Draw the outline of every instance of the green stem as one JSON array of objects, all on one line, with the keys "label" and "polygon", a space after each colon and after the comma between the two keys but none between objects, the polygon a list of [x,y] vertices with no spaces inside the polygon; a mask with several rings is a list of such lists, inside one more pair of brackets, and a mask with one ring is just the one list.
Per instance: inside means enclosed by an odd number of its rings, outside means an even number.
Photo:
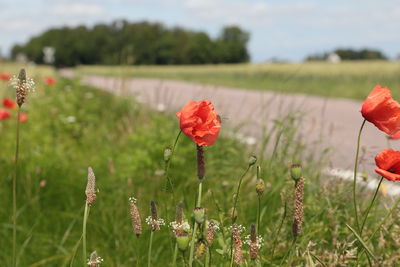
[{"label": "green stem", "polygon": [[87,222],[90,210],[90,207],[88,203],[86,202],[85,201],[85,206],[83,223],[82,238],[82,240],[83,264],[86,267],[87,265],[87,257],[86,240],[86,236]]},{"label": "green stem", "polygon": [[272,258],[274,257],[275,247],[276,249],[277,240],[282,228],[284,222],[287,215],[287,202],[285,202],[284,206],[284,210],[279,226],[274,239],[272,251]]},{"label": "green stem", "polygon": [[168,161],[165,165],[165,176],[167,179],[167,181],[169,184],[170,185],[173,198],[174,204],[175,202],[175,196],[174,191],[173,184],[169,176],[169,174],[170,164],[174,154],[178,141],[181,135],[182,131],[179,131],[178,135],[176,137],[172,148],[171,155]]},{"label": "green stem", "polygon": [[[293,241],[289,249],[285,255],[280,263],[279,267],[280,266],[281,266],[289,255],[291,254],[291,252],[295,245],[297,240],[297,237],[294,237]],[[289,263],[288,266],[290,266]]]},{"label": "green stem", "polygon": [[360,226],[358,216],[357,206],[356,195],[356,186],[357,180],[358,162],[359,156],[360,144],[361,134],[364,126],[366,122],[365,118],[364,121],[363,121],[358,134],[357,143],[356,155],[355,162],[354,170],[353,183],[353,201],[355,217],[356,222],[357,230],[360,231]]},{"label": "green stem", "polygon": [[392,207],[389,212],[382,221],[378,227],[371,235],[368,239],[367,241],[370,241],[375,235],[383,225],[388,219],[395,210],[400,203],[400,197],[398,197],[397,201],[395,203]]},{"label": "green stem", "polygon": [[13,251],[12,266],[16,267],[16,256],[17,246],[16,242],[17,236],[16,230],[17,226],[17,199],[16,186],[16,182],[18,175],[18,167],[19,149],[20,127],[20,116],[21,108],[19,105],[17,117],[16,138],[15,162],[15,167],[13,179]]},{"label": "green stem", "polygon": [[176,241],[175,245],[173,259],[172,266],[175,267],[176,267],[176,262],[178,251],[178,245]]},{"label": "green stem", "polygon": [[237,216],[234,216],[235,214],[236,209],[239,196],[241,184],[242,184],[243,179],[248,172],[251,166],[252,165],[248,165],[248,166],[245,171],[240,178],[239,183],[237,188],[236,193],[234,196],[234,203],[232,213],[232,222],[233,224],[236,220]]},{"label": "green stem", "polygon": [[152,250],[152,246],[154,231],[151,231],[149,244],[148,255],[148,262],[147,266],[150,267],[151,265],[151,260]]},{"label": "green stem", "polygon": [[261,213],[260,215],[261,211],[261,196],[258,196],[258,201],[257,216],[257,233],[261,232],[260,231],[259,229],[260,227],[260,219]]},{"label": "green stem", "polygon": [[[195,222],[192,236],[191,241],[190,247],[189,262],[189,266],[192,267],[193,263],[194,247],[195,242],[196,238],[197,230],[198,226],[196,222]],[[201,205],[202,186],[202,181],[199,181],[198,192],[198,196],[196,204],[196,207],[200,207]]]},{"label": "green stem", "polygon": [[372,207],[375,201],[381,185],[383,180],[383,177],[381,177],[381,178],[375,192],[371,202],[369,206],[366,211],[361,227],[360,234],[361,238],[362,236],[363,228],[364,228],[367,218]]}]

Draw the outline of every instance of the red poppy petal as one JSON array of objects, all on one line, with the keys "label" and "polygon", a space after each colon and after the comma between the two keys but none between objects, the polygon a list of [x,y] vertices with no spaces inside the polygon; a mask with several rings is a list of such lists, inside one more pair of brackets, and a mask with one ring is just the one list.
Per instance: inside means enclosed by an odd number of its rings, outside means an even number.
[{"label": "red poppy petal", "polygon": [[376,167],[375,172],[382,176],[388,180],[392,181],[396,181],[400,180],[400,174],[392,173],[388,171],[378,168],[377,169]]}]

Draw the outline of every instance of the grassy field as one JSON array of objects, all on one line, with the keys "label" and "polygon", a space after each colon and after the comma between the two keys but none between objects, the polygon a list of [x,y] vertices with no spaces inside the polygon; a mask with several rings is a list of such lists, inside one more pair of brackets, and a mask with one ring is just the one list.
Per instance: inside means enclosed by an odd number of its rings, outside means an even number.
[{"label": "grassy field", "polygon": [[[88,253],[94,250],[105,260],[103,266],[146,266],[150,228],[143,224],[143,234],[137,239],[133,232],[130,219],[128,197],[136,196],[143,221],[150,213],[149,201],[156,200],[160,215],[168,223],[174,219],[176,201],[183,200],[185,215],[189,220],[196,196],[197,185],[195,157],[196,153],[194,143],[183,135],[180,139],[171,165],[170,174],[174,184],[175,202],[165,187],[163,151],[166,146],[171,146],[180,129],[177,119],[170,114],[151,111],[132,100],[114,96],[82,85],[75,81],[58,78],[56,86],[47,86],[42,81],[43,75],[55,75],[50,68],[28,68],[28,75],[32,73],[37,83],[36,92],[31,94],[23,110],[30,117],[21,127],[20,170],[18,185],[18,266],[83,266],[81,242],[83,209],[86,197],[84,193],[88,166],[94,167],[99,191],[88,220]],[[229,138],[229,129],[223,128],[219,140],[206,150],[207,177],[204,183],[203,205],[207,210],[207,218],[216,220],[221,227],[211,248],[211,266],[228,266],[230,241],[228,228],[231,223],[229,215],[239,178],[246,168],[249,155],[256,154],[267,188],[261,199],[260,234],[264,239],[259,258],[263,266],[320,266],[319,260],[328,266],[341,266],[356,265],[357,243],[354,235],[346,228],[345,223],[354,225],[351,203],[351,185],[338,181],[330,181],[321,172],[324,163],[313,157],[313,147],[304,147],[296,130],[302,119],[288,114],[267,130],[261,144],[246,147],[238,140]],[[11,266],[12,220],[12,180],[15,143],[15,119],[0,121],[1,140],[0,170],[3,175],[0,181],[0,192],[2,207],[0,211],[0,241],[1,247],[0,266]],[[397,210],[382,221],[384,226],[365,243],[385,266],[390,266],[399,260],[397,250],[399,244],[399,214]],[[293,214],[293,182],[290,178],[289,167],[293,162],[303,163],[305,180],[305,217],[303,233],[294,244],[291,227]],[[255,189],[255,168],[251,168],[249,173],[245,175],[238,206],[238,223],[247,227],[242,237],[249,235],[249,224],[256,222],[258,198]],[[153,266],[170,266],[174,248],[174,241],[170,227],[164,226],[155,234],[153,248]],[[387,214],[392,198],[378,194],[379,208],[375,208],[366,225],[364,238],[371,236]],[[363,211],[372,196],[372,192],[360,190],[359,197]],[[5,83],[0,83],[3,96],[13,97],[14,91]],[[245,267],[254,265],[248,257],[248,246],[244,244]],[[0,71],[17,71],[16,66],[0,66]],[[360,253],[360,264],[364,266],[368,263],[364,254]],[[198,258],[195,266],[203,266],[204,258]],[[276,148],[267,153],[264,147],[271,146]],[[184,266],[180,254],[177,266]]]},{"label": "grassy field", "polygon": [[394,96],[400,99],[400,62],[375,62],[361,61],[359,62],[344,62],[339,64],[319,63],[315,62],[296,64],[267,64],[231,65],[185,66],[152,66],[122,67],[86,66],[79,67],[79,72],[85,74],[96,74],[129,77],[146,77],[166,79],[173,79],[227,86],[263,90],[267,90],[285,93],[301,93],[321,96],[359,99],[363,99],[376,84],[381,84],[391,88]]}]

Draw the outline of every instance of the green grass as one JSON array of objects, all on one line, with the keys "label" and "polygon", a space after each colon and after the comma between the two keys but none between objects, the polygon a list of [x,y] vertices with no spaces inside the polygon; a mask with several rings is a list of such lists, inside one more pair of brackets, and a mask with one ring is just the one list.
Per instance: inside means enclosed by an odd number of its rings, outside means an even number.
[{"label": "green grass", "polygon": [[[18,266],[69,266],[76,246],[77,251],[73,266],[82,266],[81,247],[77,247],[81,235],[87,168],[92,166],[96,175],[99,192],[88,221],[88,256],[94,249],[104,260],[104,266],[141,266],[145,265],[150,231],[148,225],[143,225],[143,235],[138,238],[133,234],[129,213],[129,196],[136,196],[143,221],[150,213],[150,199],[158,202],[160,217],[169,222],[173,220],[175,207],[169,192],[165,192],[163,149],[172,144],[179,129],[178,121],[173,115],[150,111],[133,100],[114,96],[82,85],[75,81],[60,79],[55,87],[44,86],[40,76],[35,76],[37,87],[22,110],[30,117],[21,127],[20,172],[18,183]],[[222,228],[212,246],[212,266],[221,266],[229,260],[229,211],[233,203],[233,196],[240,176],[246,168],[249,155],[257,154],[267,188],[261,202],[261,223],[260,232],[265,241],[260,253],[264,266],[278,266],[292,243],[291,231],[293,182],[290,178],[289,167],[292,162],[303,162],[306,181],[304,231],[295,248],[283,265],[300,265],[316,261],[314,255],[327,264],[356,264],[349,250],[356,248],[355,237],[345,224],[353,226],[350,185],[339,181],[326,182],[326,175],[321,175],[322,161],[312,153],[319,143],[305,147],[295,128],[301,127],[301,117],[289,114],[275,122],[271,128],[266,129],[262,142],[256,146],[247,147],[237,140],[230,138],[232,132],[224,127],[217,142],[206,150],[207,173],[203,188],[203,202],[208,218],[217,220]],[[15,120],[0,121],[1,140],[0,145],[0,170],[3,175],[0,181],[0,192],[2,207],[0,211],[0,266],[10,266],[11,260],[12,212],[11,187],[15,141]],[[195,200],[197,187],[195,158],[196,152],[193,142],[182,135],[172,162],[170,173],[174,183],[177,200],[183,200],[186,217],[189,219]],[[387,264],[397,255],[398,240],[397,215],[385,220],[384,230],[366,243],[376,256]],[[238,204],[238,223],[245,225],[247,229],[243,236],[247,235],[250,224],[256,221],[257,197],[255,190],[255,168],[244,179]],[[170,228],[163,227],[154,235],[153,252],[154,266],[169,266],[172,260],[173,242]],[[387,211],[382,204],[379,209],[375,208],[365,230],[364,238],[370,235]],[[364,209],[373,192],[360,191],[360,196]],[[3,95],[13,97],[13,91],[2,84]],[[281,231],[278,230],[286,202],[287,210]],[[389,203],[391,199],[378,196],[378,203]],[[248,263],[248,247],[244,244],[245,258]],[[47,69],[42,69],[36,75],[46,72],[52,73]],[[359,263],[366,265],[365,255]],[[271,251],[275,242],[276,246],[274,256]],[[179,255],[178,266],[182,266]]]},{"label": "green grass", "polygon": [[145,77],[182,80],[207,84],[271,91],[286,93],[299,93],[322,96],[342,98],[364,99],[377,83],[389,87],[396,98],[400,100],[400,62],[372,61],[360,61],[358,62],[344,62],[339,64],[319,63],[315,62],[296,64],[262,64],[240,65],[217,65],[195,66],[152,66],[118,67],[96,66],[83,66],[78,69],[81,74],[94,74],[129,77]]}]

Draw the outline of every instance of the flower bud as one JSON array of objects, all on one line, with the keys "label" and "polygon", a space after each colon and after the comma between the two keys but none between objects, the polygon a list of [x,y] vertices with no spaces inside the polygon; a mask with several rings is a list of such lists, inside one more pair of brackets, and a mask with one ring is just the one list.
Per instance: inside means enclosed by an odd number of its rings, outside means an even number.
[{"label": "flower bud", "polygon": [[250,157],[248,161],[249,166],[250,166],[254,165],[257,161],[257,157],[254,155],[250,156]]},{"label": "flower bud", "polygon": [[302,166],[299,164],[293,164],[291,167],[291,178],[295,181],[299,180],[302,176]]},{"label": "flower bud", "polygon": [[170,161],[172,154],[172,149],[170,147],[166,147],[164,151],[164,162],[166,162],[166,163]]},{"label": "flower bud", "polygon": [[205,216],[205,209],[201,207],[196,207],[193,212],[195,221],[197,222],[195,223],[202,224],[204,222]]},{"label": "flower bud", "polygon": [[256,191],[259,196],[260,196],[264,193],[265,189],[265,182],[261,179],[257,179],[256,184]]},{"label": "flower bud", "polygon": [[184,251],[186,251],[188,247],[189,243],[189,238],[188,234],[184,233],[180,233],[180,234],[176,236],[176,239],[179,250]]}]

